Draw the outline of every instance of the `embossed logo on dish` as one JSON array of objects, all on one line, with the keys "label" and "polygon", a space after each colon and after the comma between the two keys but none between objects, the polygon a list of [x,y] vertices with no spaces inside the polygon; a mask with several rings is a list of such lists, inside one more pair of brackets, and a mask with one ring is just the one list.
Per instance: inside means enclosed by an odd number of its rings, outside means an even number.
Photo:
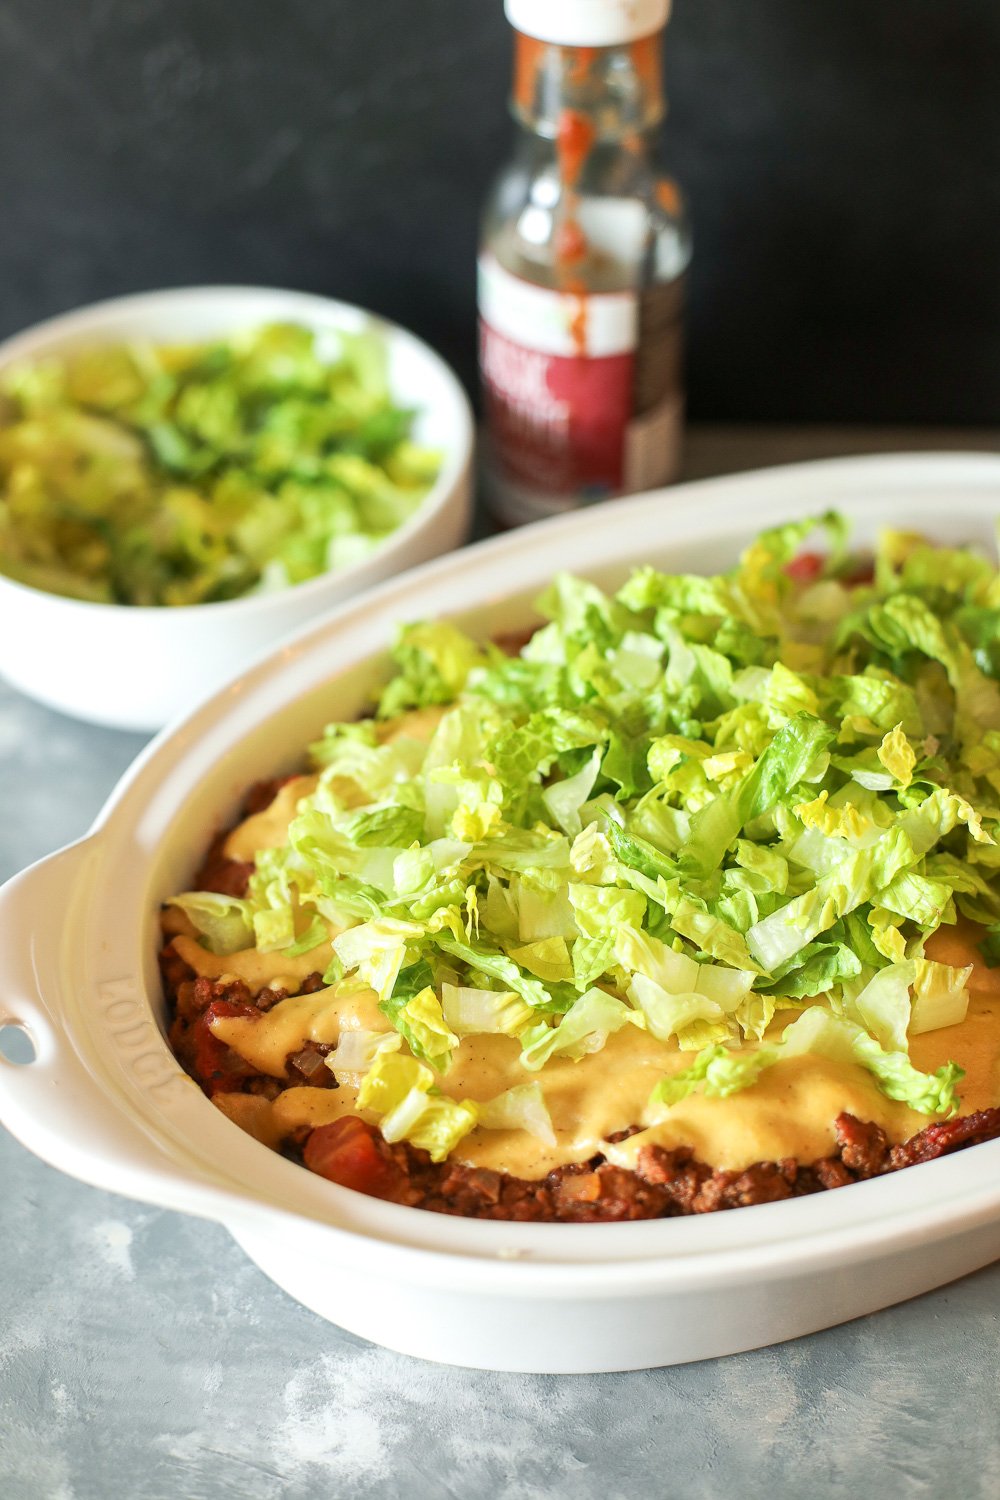
[{"label": "embossed logo on dish", "polygon": [[186,1081],[178,1071],[176,1062],[166,1049],[162,1036],[150,1018],[144,993],[138,981],[132,977],[127,976],[99,982],[97,986],[98,1002],[113,1040],[125,1065],[143,1090],[160,1105],[187,1097]]}]

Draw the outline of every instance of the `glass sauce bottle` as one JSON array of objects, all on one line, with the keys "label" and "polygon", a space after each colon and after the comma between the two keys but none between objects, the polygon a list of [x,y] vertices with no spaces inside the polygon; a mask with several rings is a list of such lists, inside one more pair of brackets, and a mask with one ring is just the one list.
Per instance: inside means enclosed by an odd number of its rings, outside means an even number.
[{"label": "glass sauce bottle", "polygon": [[499,523],[511,525],[669,482],[679,465],[683,413],[681,327],[684,274],[691,254],[681,194],[654,159],[655,134],[665,112],[661,73],[661,35],[671,0],[506,0],[505,9],[516,33],[512,113],[520,128],[514,159],[498,178],[485,211],[479,267],[480,368],[485,420],[484,476],[489,507]]}]

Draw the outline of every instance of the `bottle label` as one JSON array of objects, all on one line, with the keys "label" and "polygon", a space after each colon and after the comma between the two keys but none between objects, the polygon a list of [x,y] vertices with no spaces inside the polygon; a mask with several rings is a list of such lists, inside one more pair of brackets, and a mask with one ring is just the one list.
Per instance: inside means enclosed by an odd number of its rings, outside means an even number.
[{"label": "bottle label", "polygon": [[677,468],[681,420],[679,365],[679,291],[675,285],[659,286],[641,297],[634,292],[578,293],[543,288],[512,274],[487,252],[479,264],[480,364],[486,422],[488,481],[492,508],[501,520],[514,524],[666,482]]}]

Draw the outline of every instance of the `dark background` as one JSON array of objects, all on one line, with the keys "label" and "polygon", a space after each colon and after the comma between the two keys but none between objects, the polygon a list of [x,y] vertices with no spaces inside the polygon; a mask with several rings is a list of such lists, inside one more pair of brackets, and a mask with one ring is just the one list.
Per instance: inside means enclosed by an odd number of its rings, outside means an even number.
[{"label": "dark background", "polygon": [[[287,284],[357,300],[406,323],[437,345],[472,382],[476,212],[490,175],[507,151],[511,128],[505,113],[511,47],[500,0],[0,0],[0,335],[84,301],[135,289],[206,280]],[[693,414],[703,418],[990,423],[1000,409],[1000,4],[986,0],[677,0],[667,45],[670,110],[664,152],[690,197],[696,241],[691,293],[689,378]]]}]

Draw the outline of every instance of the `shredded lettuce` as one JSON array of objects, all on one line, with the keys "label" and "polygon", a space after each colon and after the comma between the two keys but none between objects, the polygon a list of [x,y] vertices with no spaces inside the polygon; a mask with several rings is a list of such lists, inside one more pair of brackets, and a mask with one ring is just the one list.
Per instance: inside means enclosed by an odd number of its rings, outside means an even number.
[{"label": "shredded lettuce", "polygon": [[540,1083],[518,1084],[490,1100],[479,1104],[477,1110],[478,1126],[492,1130],[523,1130],[535,1136],[548,1145],[556,1145],[556,1137]]},{"label": "shredded lettuce", "polygon": [[451,1066],[452,1050],[459,1044],[459,1038],[449,1028],[444,1017],[440,1000],[432,986],[426,986],[402,1005],[394,1017],[395,1024],[406,1038],[415,1056],[426,1059],[437,1073],[446,1073]]},{"label": "shredded lettuce", "polygon": [[198,933],[204,940],[204,946],[211,952],[218,954],[229,954],[252,946],[254,927],[250,903],[242,899],[207,891],[194,891],[171,898],[166,904],[176,907],[185,913]]},{"label": "shredded lettuce", "polygon": [[512,992],[460,987],[445,981],[442,985],[442,1007],[446,1023],[458,1037],[485,1034],[516,1035],[532,1022],[535,1012]]},{"label": "shredded lettuce", "polygon": [[422,935],[423,929],[419,924],[391,918],[379,918],[346,930],[334,939],[334,951],[347,972],[355,973],[383,999],[390,995],[405,959],[408,944]]},{"label": "shredded lettuce", "polygon": [[911,1018],[910,991],[916,980],[916,963],[911,961],[901,961],[879,970],[854,998],[843,998],[844,1013],[859,1023],[884,1048],[891,1051],[905,1052],[907,1048],[907,1034]]},{"label": "shredded lettuce", "polygon": [[966,1018],[969,1002],[968,982],[973,972],[972,966],[958,968],[925,959],[915,961],[915,972],[909,1032],[913,1035],[962,1023]]},{"label": "shredded lettuce", "polygon": [[329,337],[289,324],[273,324],[193,346],[105,345],[5,371],[0,393],[0,571],[35,588],[91,601],[137,605],[192,605],[285,588],[365,558],[414,513],[437,475],[441,458],[410,440],[415,413],[398,406],[388,389],[385,345],[373,333],[341,334],[328,352]]},{"label": "shredded lettuce", "polygon": [[[331,1063],[364,1078],[363,1098],[388,1135],[444,1153],[478,1120],[490,1128],[531,1129],[548,1140],[541,1089],[547,1067],[597,1053],[627,1025],[687,1063],[653,1090],[651,1116],[697,1090],[719,1099],[749,1086],[779,1059],[813,1053],[864,1068],[886,1095],[930,1115],[957,1109],[960,1071],[951,1064],[925,1075],[909,1060],[910,1037],[960,1024],[968,1008],[968,972],[926,959],[927,940],[959,917],[980,923],[983,960],[1000,964],[1000,573],[988,559],[891,532],[877,546],[873,581],[857,583],[840,521],[833,517],[776,527],[752,544],[734,569],[713,579],[641,569],[615,594],[561,574],[538,603],[546,622],[515,656],[471,639],[449,621],[406,626],[393,645],[394,669],[372,720],[329,726],[310,749],[320,785],[298,804],[286,846],[261,852],[244,901],[192,892],[177,898],[207,945],[222,953],[251,945],[291,954],[333,940],[329,978],[375,990],[394,1041],[343,1039]],[[492,1103],[454,1103],[436,1090],[476,1048],[506,1054],[525,1079]],[[818,524],[827,536],[825,553],[801,556]]]},{"label": "shredded lettuce", "polygon": [[785,1029],[780,1042],[748,1053],[734,1053],[721,1046],[706,1047],[687,1070],[666,1077],[656,1084],[647,1103],[646,1123],[655,1123],[669,1108],[697,1090],[709,1097],[726,1097],[755,1083],[763,1071],[784,1059],[814,1053],[842,1063],[855,1063],[870,1072],[884,1093],[917,1112],[930,1115],[953,1115],[958,1109],[957,1085],[965,1073],[951,1061],[929,1075],[914,1068],[905,1051],[885,1049],[862,1027],[813,1006]]},{"label": "shredded lettuce", "polygon": [[448,622],[423,622],[403,627],[399,632],[394,653],[398,670],[382,695],[379,709],[380,717],[389,718],[409,708],[453,703],[464,687],[470,671],[483,661],[483,653],[469,638]]},{"label": "shredded lettuce", "polygon": [[459,1102],[443,1096],[434,1089],[432,1070],[411,1057],[383,1050],[379,1052],[362,1081],[358,1096],[358,1108],[379,1115],[379,1127],[388,1142],[405,1141],[429,1152],[433,1161],[443,1161],[463,1137],[476,1127],[478,1108],[472,1101]]},{"label": "shredded lettuce", "polygon": [[553,1026],[544,1021],[521,1032],[522,1047],[520,1065],[531,1072],[539,1071],[550,1058],[559,1055],[576,1059],[602,1049],[608,1037],[622,1028],[631,1018],[632,1014],[624,1002],[597,988],[591,988],[579,997],[557,1024]]},{"label": "shredded lettuce", "polygon": [[350,1082],[358,1075],[368,1072],[382,1051],[396,1052],[402,1045],[402,1037],[397,1031],[375,1032],[361,1029],[351,1030],[344,1028],[340,1032],[336,1048],[325,1059],[326,1065],[338,1080]]}]

